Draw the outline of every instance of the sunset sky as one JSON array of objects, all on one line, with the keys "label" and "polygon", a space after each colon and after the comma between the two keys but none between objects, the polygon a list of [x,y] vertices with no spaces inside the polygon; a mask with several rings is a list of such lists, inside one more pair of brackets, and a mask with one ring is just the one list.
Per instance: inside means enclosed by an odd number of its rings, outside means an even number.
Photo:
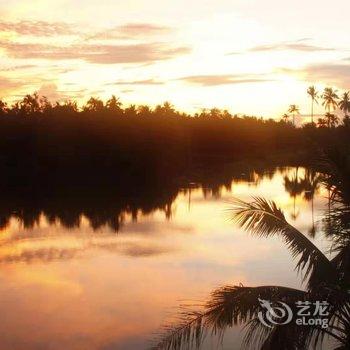
[{"label": "sunset sky", "polygon": [[30,92],[36,91],[52,100],[78,99],[81,104],[91,95],[106,99],[112,94],[118,95],[125,104],[157,104],[168,100],[179,109],[190,112],[213,107],[226,108],[235,113],[253,114],[259,116],[280,117],[292,103],[299,104],[302,114],[308,114],[310,109],[306,90],[308,85],[315,84],[320,90],[330,84],[342,92],[350,87],[350,46],[349,23],[350,4],[348,0],[336,0],[332,2],[309,0],[280,1],[274,0],[176,0],[130,1],[64,0],[0,0],[0,97],[11,102]]}]

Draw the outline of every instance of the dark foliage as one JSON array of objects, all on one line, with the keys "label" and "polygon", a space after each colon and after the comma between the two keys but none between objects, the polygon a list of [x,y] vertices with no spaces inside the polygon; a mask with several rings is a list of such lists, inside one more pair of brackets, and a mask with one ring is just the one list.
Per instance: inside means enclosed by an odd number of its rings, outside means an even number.
[{"label": "dark foliage", "polygon": [[122,108],[120,101],[113,96],[105,105],[101,100],[91,98],[80,111],[75,102],[51,105],[46,99],[35,95],[28,95],[21,101],[9,108],[5,103],[0,103],[0,165],[1,183],[6,184],[27,184],[31,185],[35,182],[54,184],[65,182],[68,176],[71,182],[113,181],[141,177],[147,181],[157,181],[182,175],[189,166],[195,164],[206,165],[241,159],[265,157],[276,151],[283,152],[313,151],[311,146],[318,139],[323,143],[330,133],[337,133],[339,128],[332,130],[319,130],[314,127],[298,129],[287,123],[248,117],[233,116],[227,112],[214,109],[191,116],[177,111],[167,102],[152,109],[147,106]]}]

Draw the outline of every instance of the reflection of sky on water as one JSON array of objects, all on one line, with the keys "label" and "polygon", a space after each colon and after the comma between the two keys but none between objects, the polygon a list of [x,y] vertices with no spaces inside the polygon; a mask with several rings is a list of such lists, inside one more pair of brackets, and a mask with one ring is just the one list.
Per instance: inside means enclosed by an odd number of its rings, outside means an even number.
[{"label": "reflection of sky on water", "polygon": [[[296,169],[286,169],[248,183],[241,181],[232,183],[231,189],[221,187],[219,196],[199,188],[181,191],[172,205],[172,215],[168,221],[162,211],[156,211],[147,216],[140,216],[137,222],[127,215],[122,230],[116,234],[107,228],[93,231],[86,219],[82,217],[80,228],[66,229],[57,224],[50,226],[42,215],[39,224],[30,230],[23,229],[14,219],[1,235],[0,258],[0,302],[3,321],[0,325],[0,336],[3,349],[141,349],[145,347],[146,341],[181,301],[205,299],[213,288],[225,284],[300,286],[300,279],[294,270],[294,264],[281,238],[259,239],[239,230],[229,219],[230,200],[233,196],[247,201],[252,196],[262,196],[274,200],[282,207],[289,221],[296,211],[298,215],[294,223],[302,232],[308,232],[312,224],[311,203],[306,201],[303,192],[294,199],[284,189],[284,176],[294,176]],[[319,220],[327,202],[326,191],[320,189],[314,199],[315,222]],[[225,347],[238,348],[236,340],[238,330],[229,333]],[[317,244],[325,250],[328,245],[322,239],[320,232],[316,236]],[[207,347],[216,349],[215,340],[208,342]],[[303,176],[304,170],[299,168],[298,176]]]}]

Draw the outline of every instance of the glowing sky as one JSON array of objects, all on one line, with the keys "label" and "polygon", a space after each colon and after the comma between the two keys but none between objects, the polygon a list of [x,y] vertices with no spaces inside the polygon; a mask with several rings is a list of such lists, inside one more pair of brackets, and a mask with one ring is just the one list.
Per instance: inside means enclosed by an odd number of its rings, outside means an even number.
[{"label": "glowing sky", "polygon": [[[106,99],[112,94],[119,96],[125,104],[133,103],[154,105],[168,100],[180,109],[191,112],[203,108],[219,107],[228,109],[232,112],[278,117],[293,103],[300,105],[302,114],[308,114],[310,109],[306,89],[308,85],[315,84],[321,91],[327,84],[336,87],[340,92],[350,87],[350,37],[348,33],[348,15],[350,11],[350,3],[346,0],[336,0],[332,2],[309,0],[280,1],[274,0],[155,0],[151,1],[133,0],[125,1],[69,0],[0,0],[0,97],[10,102],[30,92],[37,91],[53,100],[76,99],[83,103],[91,94]],[[322,108],[318,107],[315,112],[322,112]]]}]

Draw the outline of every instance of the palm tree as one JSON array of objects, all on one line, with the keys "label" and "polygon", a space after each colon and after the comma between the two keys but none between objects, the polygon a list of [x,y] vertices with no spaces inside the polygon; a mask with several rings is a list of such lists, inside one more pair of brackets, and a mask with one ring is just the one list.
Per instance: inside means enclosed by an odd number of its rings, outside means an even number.
[{"label": "palm tree", "polygon": [[323,128],[327,127],[327,120],[324,118],[318,118],[317,125],[319,128]]},{"label": "palm tree", "polygon": [[149,106],[145,105],[141,105],[137,107],[137,112],[139,116],[146,117],[150,117],[152,114],[152,110]]},{"label": "palm tree", "polygon": [[20,103],[20,107],[22,112],[25,114],[30,114],[38,112],[40,112],[40,103],[39,96],[37,92],[36,92],[32,95],[28,94],[24,97]]},{"label": "palm tree", "polygon": [[307,91],[308,94],[311,98],[311,123],[313,123],[313,111],[315,101],[317,104],[318,102],[318,92],[317,92],[315,87],[314,86],[310,86]]},{"label": "palm tree", "polygon": [[328,113],[325,114],[325,118],[328,128],[334,128],[339,122],[339,118],[334,114],[328,112]]},{"label": "palm tree", "polygon": [[322,104],[328,112],[329,114],[331,111],[331,109],[335,110],[338,105],[337,101],[339,98],[337,94],[337,91],[330,87],[326,87],[328,88],[325,88],[322,96],[323,100],[323,102]]},{"label": "palm tree", "polygon": [[111,111],[112,112],[119,112],[121,109],[122,103],[119,98],[116,98],[115,95],[112,95],[110,99],[106,102],[106,106],[107,110]]},{"label": "palm tree", "polygon": [[99,112],[103,111],[104,107],[104,104],[102,100],[98,98],[91,97],[87,102],[83,109],[85,112]]},{"label": "palm tree", "polygon": [[346,115],[343,119],[343,125],[348,128],[350,127],[350,116]]},{"label": "palm tree", "polygon": [[167,101],[162,104],[164,105],[158,105],[156,106],[154,111],[155,113],[156,114],[163,117],[174,116],[176,115],[176,111],[174,107],[170,102]]},{"label": "palm tree", "polygon": [[136,117],[137,115],[137,110],[136,105],[132,104],[129,107],[125,108],[124,113],[125,116],[131,118]]},{"label": "palm tree", "polygon": [[339,105],[340,109],[344,112],[344,118],[348,117],[347,116],[347,112],[350,112],[350,99],[349,92],[344,92],[344,95],[343,93],[341,101],[339,101]]},{"label": "palm tree", "polygon": [[289,114],[285,113],[284,115],[283,113],[282,120],[286,123],[288,123],[290,117]]},{"label": "palm tree", "polygon": [[293,124],[295,127],[295,115],[298,114],[299,114],[299,107],[297,105],[293,104],[291,105],[290,106],[288,112],[293,114]]},{"label": "palm tree", "polygon": [[317,123],[318,127],[325,128],[323,127],[334,128],[338,123],[339,125],[339,118],[335,114],[327,112],[323,118],[318,118],[318,122]]},{"label": "palm tree", "polygon": [[0,115],[6,114],[8,110],[7,103],[3,101],[0,98]]}]

